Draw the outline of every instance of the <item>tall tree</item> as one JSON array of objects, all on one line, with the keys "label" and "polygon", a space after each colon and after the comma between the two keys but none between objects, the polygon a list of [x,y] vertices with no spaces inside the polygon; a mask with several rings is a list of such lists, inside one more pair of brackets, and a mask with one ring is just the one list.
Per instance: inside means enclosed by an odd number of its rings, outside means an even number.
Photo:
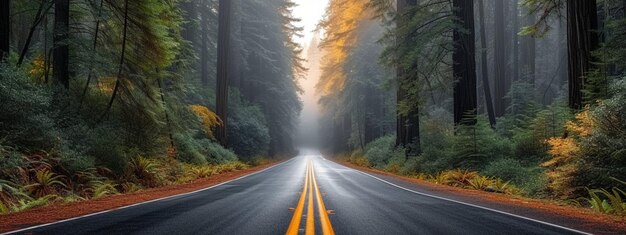
[{"label": "tall tree", "polygon": [[[398,65],[397,72],[398,87],[397,88],[397,105],[409,107],[408,109],[397,108],[396,145],[407,149],[407,155],[416,155],[421,152],[419,128],[419,105],[413,105],[410,107],[405,102],[420,102],[416,100],[408,100],[409,87],[412,79],[415,79],[415,76],[411,76],[411,73],[416,73],[417,65],[417,61],[411,61],[409,66]],[[417,4],[417,0],[397,0],[397,9],[398,15],[396,24],[398,28],[401,28],[412,20],[410,12]],[[412,34],[407,35],[398,29],[397,43],[403,44],[399,47],[403,47],[408,44],[412,43]]]},{"label": "tall tree", "polygon": [[69,20],[70,0],[55,0],[55,20],[54,24],[53,51],[53,59],[54,57],[53,66],[53,77],[55,81],[63,86],[67,89],[69,88],[69,48],[68,44],[69,34]]},{"label": "tall tree", "polygon": [[[526,36],[522,38],[522,49],[521,53],[522,71],[523,79],[527,82],[533,84],[535,83],[536,69],[536,40],[534,36]],[[524,21],[524,25],[527,26],[534,25],[536,22],[536,16],[535,12],[529,10],[525,12]]]},{"label": "tall tree", "polygon": [[[494,111],[493,101],[491,93],[491,89],[488,74],[487,47],[485,16],[485,11],[484,0],[479,0],[479,12],[480,32],[481,54],[481,60],[482,84],[485,96],[485,103],[490,124],[494,128],[496,124],[496,115]],[[498,92],[498,88],[496,85],[496,95]],[[494,101],[497,105],[498,100]],[[496,72],[496,77],[496,81],[498,78]],[[497,63],[497,61],[494,62]]]},{"label": "tall tree", "polygon": [[513,5],[512,16],[511,14],[513,27],[512,32],[513,45],[512,54],[512,81],[519,81],[520,70],[519,61],[519,36],[518,34],[520,30],[519,19],[519,4],[518,0],[512,0]]},{"label": "tall tree", "polygon": [[227,144],[226,130],[228,121],[227,111],[228,99],[228,83],[229,79],[228,75],[229,65],[229,54],[230,46],[229,48],[230,36],[230,20],[231,0],[219,0],[219,14],[218,45],[217,79],[216,96],[216,114],[222,119],[222,125],[218,127],[215,136],[222,146],[226,146]]},{"label": "tall tree", "polygon": [[0,0],[0,63],[9,52],[10,42],[10,0]]},{"label": "tall tree", "polygon": [[597,4],[595,0],[569,0],[566,5],[567,25],[569,65],[568,85],[569,87],[569,106],[573,109],[582,109],[583,105],[583,96],[582,91],[584,87],[585,77],[593,68],[593,63],[592,52],[599,47],[597,8]]},{"label": "tall tree", "polygon": [[494,58],[494,78],[495,100],[495,116],[502,117],[505,113],[507,105],[505,101],[508,91],[506,73],[505,36],[505,20],[504,16],[505,8],[505,3],[503,0],[495,1],[494,14]]},{"label": "tall tree", "polygon": [[474,12],[474,0],[453,0],[453,4],[454,14],[458,23],[457,27],[454,29],[453,36],[454,47],[453,52],[453,76],[455,80],[454,87],[454,121],[456,125],[463,124],[471,125],[476,124],[472,117],[476,115],[477,109],[477,99],[475,52]]}]

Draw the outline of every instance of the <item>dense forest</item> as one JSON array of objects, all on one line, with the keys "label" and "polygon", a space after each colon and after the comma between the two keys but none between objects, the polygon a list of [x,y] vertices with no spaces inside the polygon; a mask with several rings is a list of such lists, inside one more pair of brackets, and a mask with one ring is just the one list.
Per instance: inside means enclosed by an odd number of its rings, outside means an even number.
[{"label": "dense forest", "polygon": [[0,7],[0,59],[0,213],[23,210],[53,201],[75,201],[183,182],[257,164],[267,158],[293,156],[296,152],[293,140],[301,106],[298,81],[305,69],[300,55],[301,47],[292,41],[301,29],[293,25],[297,20],[290,14],[294,4],[291,0],[78,0],[2,0]]},{"label": "dense forest", "polygon": [[[295,41],[304,33],[294,12],[295,0],[0,0],[0,214],[16,212],[55,202],[71,202],[183,183],[298,155],[298,144],[317,147],[327,155],[338,155],[338,160],[447,185],[585,205],[607,214],[626,214],[626,124],[626,0],[330,0],[324,17],[306,48]],[[319,75],[315,88],[321,110],[300,115],[303,109],[301,79]],[[299,126],[309,137],[297,136]],[[310,120],[313,114],[321,116],[317,122]],[[299,125],[300,118],[310,124]]]},{"label": "dense forest", "polygon": [[606,213],[623,213],[623,203],[609,200],[622,197],[626,175],[626,73],[625,55],[626,2],[614,0],[504,0],[500,1],[374,0],[331,0],[325,21],[320,25],[326,34],[320,45],[323,55],[321,80],[317,87],[323,109],[324,147],[328,152],[341,153],[352,163],[419,178],[442,184],[543,198],[564,199],[593,198],[579,202]]}]

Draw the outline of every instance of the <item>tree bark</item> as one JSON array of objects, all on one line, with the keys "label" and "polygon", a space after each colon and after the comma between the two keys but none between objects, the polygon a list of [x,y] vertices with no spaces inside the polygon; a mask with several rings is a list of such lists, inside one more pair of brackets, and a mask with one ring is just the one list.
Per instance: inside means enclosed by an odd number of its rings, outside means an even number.
[{"label": "tree bark", "polygon": [[505,39],[505,20],[504,16],[505,6],[504,1],[500,0],[495,1],[494,16],[494,26],[495,30],[494,34],[494,72],[495,106],[495,117],[501,117],[505,115],[507,105],[505,100],[509,89],[507,86],[506,70]]},{"label": "tree bark", "polygon": [[203,4],[203,9],[201,12],[201,37],[200,48],[200,63],[201,75],[200,80],[203,87],[208,88],[210,79],[209,70],[209,53],[208,49],[209,31],[209,10],[207,5]]},{"label": "tree bark", "polygon": [[[522,58],[523,68],[523,77],[527,83],[535,84],[536,66],[536,39],[531,36],[527,36],[523,38]],[[530,12],[526,12],[525,21],[525,26],[534,25],[536,20],[535,14]]]},{"label": "tree bark", "polygon": [[453,55],[453,77],[455,78],[454,89],[454,119],[455,125],[473,125],[476,123],[475,118],[477,110],[477,99],[475,52],[474,11],[474,0],[453,0],[454,13],[459,23],[458,28],[454,30],[453,35],[454,46]]},{"label": "tree bark", "polygon": [[228,72],[229,66],[230,20],[231,0],[219,0],[219,7],[218,51],[217,72],[216,113],[222,120],[222,125],[216,128],[216,137],[220,144],[226,147],[227,145],[227,139],[226,132],[228,120],[227,112],[228,98],[228,88],[229,76]]},{"label": "tree bark", "polygon": [[513,73],[512,80],[514,81],[518,81],[519,79],[520,72],[519,59],[519,36],[518,34],[520,30],[519,21],[519,4],[517,0],[512,0],[513,4],[513,13],[512,18],[513,24],[512,37],[513,41],[512,58],[512,67],[513,65],[512,72]]},{"label": "tree bark", "polygon": [[10,0],[0,0],[0,63],[4,60],[5,57],[8,57],[10,46]]},{"label": "tree bark", "polygon": [[583,97],[582,90],[584,89],[585,77],[593,68],[592,59],[593,61],[592,52],[599,47],[599,38],[597,32],[598,28],[597,11],[597,4],[595,0],[591,1],[583,0],[568,0],[567,5],[568,44],[569,66],[568,84],[569,92],[569,104],[570,108],[578,110],[583,108]]},{"label": "tree bark", "polygon": [[[485,22],[484,9],[484,0],[479,0],[479,12],[481,47],[482,83],[485,96],[485,103],[489,120],[491,127],[495,127],[496,123],[496,115],[494,111],[493,101],[491,93],[491,89],[488,75],[487,54],[487,47],[486,32],[485,28],[486,26]],[[497,104],[498,101],[494,102]]]},{"label": "tree bark", "polygon": [[64,88],[69,89],[69,48],[68,44],[69,34],[69,12],[70,0],[55,0],[55,18],[54,29],[53,48],[54,46],[53,55],[54,60],[53,63],[53,78],[55,82],[61,84]]},{"label": "tree bark", "polygon": [[[419,108],[414,108],[405,113],[401,112],[402,110],[397,109],[396,136],[396,146],[405,148],[407,156],[413,156],[421,154],[421,143],[419,129]],[[419,100],[412,100],[408,101],[406,84],[413,78],[408,74],[416,71],[409,71],[416,69],[417,65],[413,64],[410,69],[403,68],[399,67],[397,70],[397,78],[398,82],[397,93],[397,106],[404,102],[419,102]],[[399,15],[396,25],[406,24],[410,20],[406,14],[407,10],[417,5],[417,0],[397,0],[397,11]],[[405,38],[399,37],[398,43],[406,44],[411,42],[411,36],[410,35]]]}]

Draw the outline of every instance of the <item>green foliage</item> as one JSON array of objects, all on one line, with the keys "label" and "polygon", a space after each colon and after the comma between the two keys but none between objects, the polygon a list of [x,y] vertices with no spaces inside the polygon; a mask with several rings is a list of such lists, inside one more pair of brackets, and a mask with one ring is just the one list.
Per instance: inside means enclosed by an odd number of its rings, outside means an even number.
[{"label": "green foliage", "polygon": [[394,152],[396,151],[395,146],[395,136],[385,136],[380,138],[373,141],[367,145],[364,151],[364,155],[372,166],[376,168],[385,169],[390,162],[393,157],[394,159]]},{"label": "green foliage", "polygon": [[240,97],[238,92],[231,92],[229,102],[229,110],[230,114],[229,119],[228,138],[229,148],[244,160],[249,160],[257,156],[261,156],[268,153],[270,141],[270,136],[264,114],[259,106],[246,102],[243,97]]},{"label": "green foliage", "polygon": [[67,187],[66,184],[61,181],[64,177],[62,175],[58,175],[46,169],[43,169],[36,172],[31,184],[25,186],[25,189],[34,195],[39,198],[44,197],[48,195],[54,195],[58,194],[60,190]]},{"label": "green foliage", "polygon": [[0,110],[2,110],[2,115],[0,115],[0,138],[4,143],[2,144],[28,149],[34,147],[51,147],[54,142],[54,123],[49,112],[52,97],[50,92],[40,85],[36,84],[20,70],[0,62]]},{"label": "green foliage", "polygon": [[502,159],[511,155],[512,149],[512,142],[506,138],[501,138],[489,125],[485,118],[481,116],[477,121],[476,125],[461,125],[457,127],[456,134],[452,139],[452,150],[448,164],[449,167],[477,170],[483,169],[488,163],[498,159]]},{"label": "green foliage", "polygon": [[626,175],[626,83],[623,79],[612,84],[611,89],[612,98],[606,100],[599,103],[598,106],[591,110],[591,118],[593,122],[593,127],[588,136],[581,138],[579,143],[581,150],[580,158],[578,163],[579,169],[576,175],[575,184],[601,188],[608,188],[615,186],[615,182],[609,177],[620,177]]}]

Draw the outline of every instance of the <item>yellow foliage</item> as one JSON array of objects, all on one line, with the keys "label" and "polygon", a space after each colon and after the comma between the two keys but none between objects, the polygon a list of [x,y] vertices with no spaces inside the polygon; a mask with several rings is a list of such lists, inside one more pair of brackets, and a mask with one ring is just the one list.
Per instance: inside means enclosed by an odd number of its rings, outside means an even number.
[{"label": "yellow foliage", "polygon": [[571,180],[578,167],[577,162],[581,155],[581,151],[579,142],[579,138],[589,137],[595,125],[590,113],[589,109],[585,109],[585,110],[577,114],[575,120],[569,121],[565,124],[565,128],[568,133],[568,136],[564,138],[552,138],[546,141],[550,147],[548,153],[553,157],[541,165],[550,169],[546,174],[550,180],[550,189],[559,194],[566,196],[572,192]]},{"label": "yellow foliage", "polygon": [[589,110],[588,108],[581,112],[577,114],[576,113],[576,117],[575,121],[570,121],[566,123],[566,130],[575,134],[580,137],[586,137],[590,135],[591,131],[594,127],[595,126]]},{"label": "yellow foliage", "polygon": [[32,77],[38,78],[44,75],[45,69],[45,60],[43,55],[38,55],[32,62],[31,68],[29,72],[29,75]]},{"label": "yellow foliage", "polygon": [[323,96],[329,95],[337,91],[342,90],[345,84],[345,73],[343,70],[343,66],[346,61],[351,50],[357,39],[358,29],[361,24],[371,18],[371,13],[367,8],[368,0],[332,0],[329,4],[326,20],[322,24],[325,31],[325,37],[321,45],[324,53],[321,66],[322,70],[322,75],[317,85],[317,91]]},{"label": "yellow foliage", "polygon": [[211,111],[206,107],[201,105],[191,105],[190,108],[197,116],[201,119],[204,130],[209,138],[214,139],[213,129],[216,127],[221,126],[223,122],[222,121],[219,117],[218,115]]}]

